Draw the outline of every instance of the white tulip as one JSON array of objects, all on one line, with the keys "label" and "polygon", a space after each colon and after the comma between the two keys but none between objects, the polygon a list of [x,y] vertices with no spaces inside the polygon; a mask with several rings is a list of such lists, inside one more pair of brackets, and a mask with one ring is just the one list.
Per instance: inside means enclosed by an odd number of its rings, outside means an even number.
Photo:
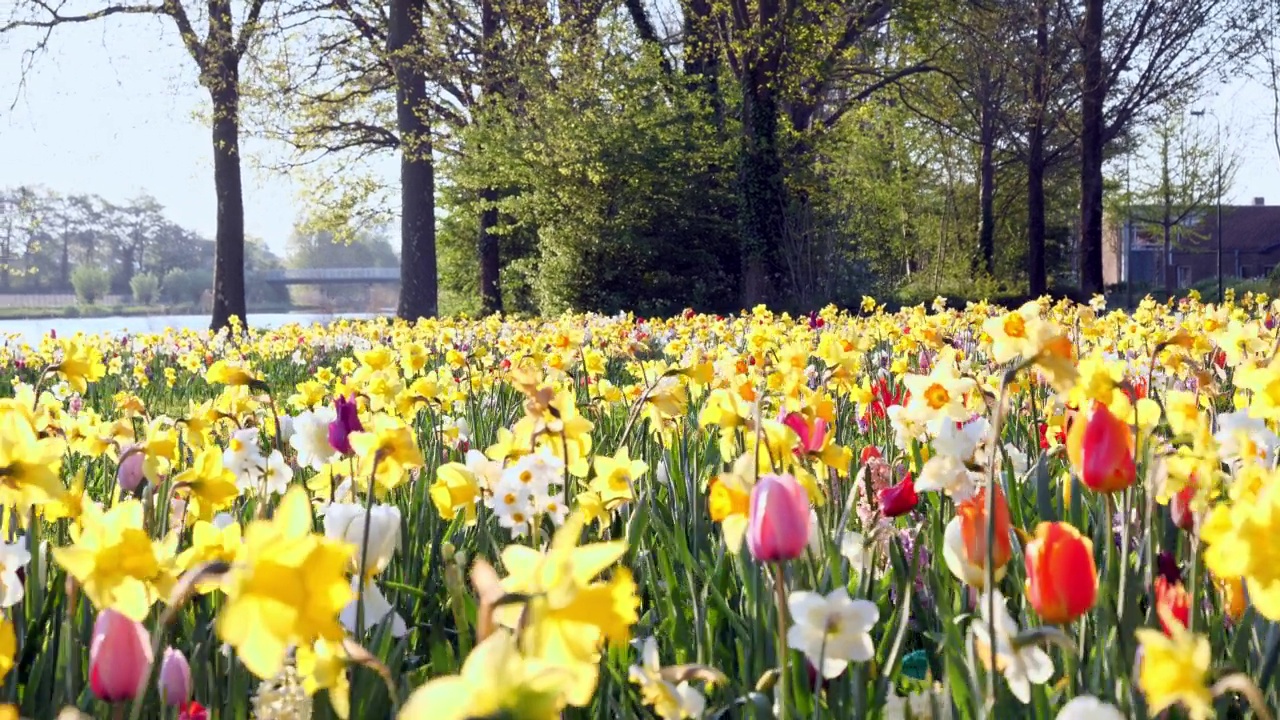
[{"label": "white tulip", "polygon": [[[403,637],[407,632],[407,626],[404,620],[394,609],[374,581],[370,580],[365,583],[363,598],[365,629],[376,626],[389,616],[391,620],[391,633],[393,637]],[[357,596],[341,612],[339,618],[344,627],[354,633],[356,629],[357,610],[360,599],[356,578],[352,577],[352,592]]]},{"label": "white tulip", "polygon": [[1076,697],[1072,700],[1059,711],[1056,720],[1124,720],[1124,716],[1116,706],[1089,695]]},{"label": "white tulip", "polygon": [[7,608],[12,607],[24,598],[24,585],[17,572],[31,561],[31,555],[22,538],[18,538],[18,542],[11,544],[0,544],[0,607]]}]

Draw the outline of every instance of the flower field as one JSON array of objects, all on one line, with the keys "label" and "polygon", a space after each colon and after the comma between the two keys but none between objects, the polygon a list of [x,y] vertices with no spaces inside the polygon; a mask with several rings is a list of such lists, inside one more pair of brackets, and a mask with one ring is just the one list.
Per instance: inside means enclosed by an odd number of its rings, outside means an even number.
[{"label": "flower field", "polygon": [[727,318],[688,313],[667,319],[581,315],[539,320],[369,321],[224,334],[46,337],[34,348],[12,340],[1,349],[0,482],[4,537],[0,537],[0,718],[91,717],[132,718],[968,718],[1275,717],[1280,616],[1279,336],[1269,298],[1249,295],[1221,305],[1145,302],[1133,313],[1047,300],[1018,308],[922,306],[889,313],[868,298],[860,309],[791,317],[760,310]]}]

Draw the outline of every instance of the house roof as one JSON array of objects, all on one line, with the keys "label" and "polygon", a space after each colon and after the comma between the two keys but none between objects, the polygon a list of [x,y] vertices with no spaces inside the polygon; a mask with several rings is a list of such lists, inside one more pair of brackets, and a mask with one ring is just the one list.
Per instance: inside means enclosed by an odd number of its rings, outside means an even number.
[{"label": "house roof", "polygon": [[[1222,243],[1225,250],[1267,253],[1280,250],[1280,206],[1256,205],[1223,205],[1222,210]],[[1181,225],[1191,231],[1181,236],[1180,242],[1186,250],[1192,247],[1213,247],[1217,236],[1217,219],[1216,206],[1209,206],[1194,213],[1192,220]],[[1145,227],[1138,232],[1150,241],[1154,241],[1160,230],[1151,228],[1149,223],[1144,223]]]}]

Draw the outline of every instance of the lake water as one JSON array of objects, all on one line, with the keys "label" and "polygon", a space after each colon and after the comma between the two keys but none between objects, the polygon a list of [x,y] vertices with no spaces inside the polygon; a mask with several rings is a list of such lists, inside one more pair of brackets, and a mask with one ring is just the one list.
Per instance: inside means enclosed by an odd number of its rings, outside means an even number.
[{"label": "lake water", "polygon": [[[209,315],[171,315],[167,316],[147,316],[0,320],[0,337],[15,334],[27,342],[34,343],[52,330],[60,337],[82,332],[89,334],[158,333],[170,329],[208,329],[210,320]],[[248,324],[253,328],[271,328],[293,323],[303,324],[324,323],[340,319],[367,319],[377,316],[370,314],[328,314],[282,313],[257,314],[249,313]]]}]

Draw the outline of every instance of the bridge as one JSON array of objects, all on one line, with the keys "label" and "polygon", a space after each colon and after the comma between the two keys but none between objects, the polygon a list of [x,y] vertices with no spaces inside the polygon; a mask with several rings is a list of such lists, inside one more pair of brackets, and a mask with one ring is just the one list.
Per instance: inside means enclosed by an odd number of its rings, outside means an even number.
[{"label": "bridge", "polygon": [[383,268],[317,268],[272,270],[252,274],[248,280],[279,285],[369,284],[374,283],[400,283],[400,268],[394,267]]}]

